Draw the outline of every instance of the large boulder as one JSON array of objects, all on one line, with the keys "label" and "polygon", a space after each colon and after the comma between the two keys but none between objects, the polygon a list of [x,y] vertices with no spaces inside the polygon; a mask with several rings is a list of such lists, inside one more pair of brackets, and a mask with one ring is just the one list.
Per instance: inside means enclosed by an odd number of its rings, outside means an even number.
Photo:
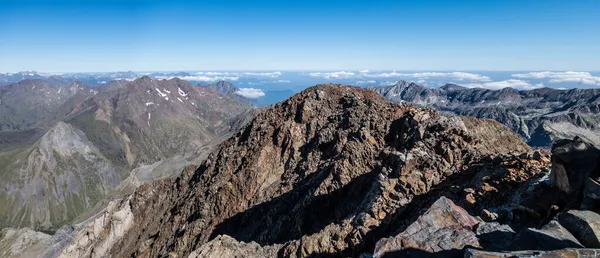
[{"label": "large boulder", "polygon": [[591,211],[570,210],[570,211],[563,213],[558,216],[558,219],[561,225],[571,232],[585,247],[590,248],[600,248],[600,215]]},{"label": "large boulder", "polygon": [[555,220],[554,220],[549,223],[540,229],[526,229],[520,232],[516,237],[514,241],[509,248],[511,250],[541,250],[546,251],[563,249],[568,248],[582,248],[584,247],[571,233]]},{"label": "large boulder", "polygon": [[397,255],[401,255],[414,249],[431,253],[434,253],[453,250],[460,250],[467,246],[480,247],[479,241],[473,230],[480,221],[468,214],[466,210],[456,205],[446,197],[441,197],[420,217],[403,232],[394,237],[381,239],[376,245],[375,252],[373,257],[384,257],[391,254]]},{"label": "large boulder", "polygon": [[572,140],[560,140],[555,142],[552,148],[552,171],[551,176],[552,184],[558,188],[563,192],[567,194],[578,193],[584,186],[585,182],[588,177],[597,178],[600,174],[598,163],[599,162],[600,152],[597,148],[577,137]]}]

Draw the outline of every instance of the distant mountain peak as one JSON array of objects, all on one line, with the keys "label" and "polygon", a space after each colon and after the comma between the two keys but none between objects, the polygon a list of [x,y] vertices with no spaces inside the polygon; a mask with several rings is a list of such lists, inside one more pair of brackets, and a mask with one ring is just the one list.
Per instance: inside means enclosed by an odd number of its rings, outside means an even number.
[{"label": "distant mountain peak", "polygon": [[227,81],[219,81],[219,82],[205,86],[216,90],[219,94],[224,95],[229,95],[233,94],[240,89],[238,88],[231,83]]}]

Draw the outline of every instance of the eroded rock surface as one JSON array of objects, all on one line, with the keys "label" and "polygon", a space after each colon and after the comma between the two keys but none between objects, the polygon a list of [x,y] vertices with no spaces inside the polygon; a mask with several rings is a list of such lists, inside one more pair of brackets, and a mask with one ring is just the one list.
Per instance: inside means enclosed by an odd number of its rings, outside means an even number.
[{"label": "eroded rock surface", "polygon": [[416,249],[423,251],[432,253],[456,249],[460,250],[467,246],[478,248],[481,247],[474,231],[476,225],[480,223],[477,219],[469,215],[466,210],[456,205],[447,198],[443,197],[435,202],[426,212],[413,223],[402,233],[391,238],[384,238],[377,243],[373,257],[377,258],[384,257],[388,254],[396,253],[397,256],[401,256],[403,250]]}]

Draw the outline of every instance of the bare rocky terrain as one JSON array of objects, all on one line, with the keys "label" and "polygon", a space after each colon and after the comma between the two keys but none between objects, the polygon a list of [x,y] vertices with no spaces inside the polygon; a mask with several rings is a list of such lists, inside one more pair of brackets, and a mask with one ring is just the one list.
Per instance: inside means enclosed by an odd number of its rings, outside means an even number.
[{"label": "bare rocky terrain", "polygon": [[[98,213],[79,223],[62,227],[50,238],[41,235],[41,241],[21,244],[16,255],[34,254],[43,257],[437,257],[592,257],[600,252],[599,203],[600,190],[599,150],[582,138],[566,139],[555,142],[551,150],[534,150],[507,127],[493,120],[451,115],[405,103],[391,103],[373,91],[354,87],[328,84],[311,87],[283,102],[259,111],[250,122],[217,146],[199,166],[189,165],[177,177],[142,183],[132,194],[111,202]],[[137,179],[152,172],[158,165],[137,169]],[[14,233],[4,240],[6,247],[17,241]]]}]

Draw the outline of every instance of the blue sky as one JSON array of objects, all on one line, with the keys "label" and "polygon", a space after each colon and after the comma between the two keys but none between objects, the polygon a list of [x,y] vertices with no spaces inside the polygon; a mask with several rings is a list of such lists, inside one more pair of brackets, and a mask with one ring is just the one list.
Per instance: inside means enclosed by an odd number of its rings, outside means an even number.
[{"label": "blue sky", "polygon": [[454,1],[390,1],[314,0],[292,1],[97,1],[91,0],[69,1],[2,1],[0,5],[0,72],[35,70],[47,72],[195,70],[354,70],[362,69],[413,70],[557,70],[600,71],[600,0],[560,1],[556,0]]}]

